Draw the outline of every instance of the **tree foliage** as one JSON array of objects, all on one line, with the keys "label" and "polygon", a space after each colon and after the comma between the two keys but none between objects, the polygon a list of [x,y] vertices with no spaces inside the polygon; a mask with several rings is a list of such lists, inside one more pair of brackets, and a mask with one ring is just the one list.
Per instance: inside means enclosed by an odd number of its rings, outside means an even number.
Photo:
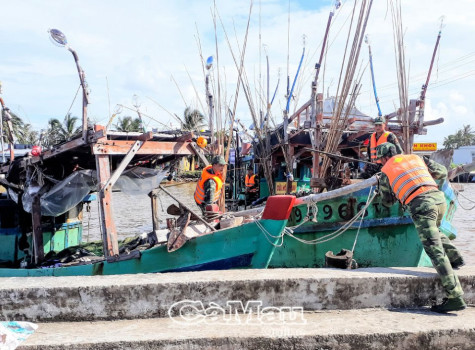
[{"label": "tree foliage", "polygon": [[[38,143],[39,139],[39,132],[32,130],[31,124],[25,122],[18,116],[14,112],[10,111],[8,113],[11,117],[12,132],[16,143],[27,144],[33,145]],[[2,116],[3,126],[3,136],[4,142],[9,142],[8,135],[9,131],[7,119],[7,115],[4,111]]]},{"label": "tree foliage", "polygon": [[184,110],[183,117],[179,118],[181,125],[182,130],[189,131],[199,131],[204,125],[205,127],[205,120],[204,116],[200,111],[196,109],[192,109],[188,107]]},{"label": "tree foliage", "polygon": [[472,129],[470,125],[465,125],[455,133],[444,138],[444,142],[443,144],[445,149],[458,149],[459,147],[466,146],[475,145],[475,133]]},{"label": "tree foliage", "polygon": [[76,122],[78,121],[78,117],[75,117],[68,113],[62,122],[55,118],[51,118],[48,122],[48,127],[43,137],[42,141],[43,145],[47,146],[51,146],[63,142],[68,141],[72,139],[81,132],[81,127],[76,127]]},{"label": "tree foliage", "polygon": [[133,119],[131,116],[126,116],[122,118],[119,118],[116,124],[114,125],[117,131],[126,132],[140,132],[143,130],[141,120],[138,118]]}]

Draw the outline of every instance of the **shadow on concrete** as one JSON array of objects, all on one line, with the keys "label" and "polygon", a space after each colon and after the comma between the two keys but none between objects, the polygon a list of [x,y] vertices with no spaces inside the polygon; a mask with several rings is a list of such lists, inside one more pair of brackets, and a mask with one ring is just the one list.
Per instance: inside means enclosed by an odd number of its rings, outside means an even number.
[{"label": "shadow on concrete", "polygon": [[430,307],[424,307],[420,308],[408,308],[402,309],[396,308],[392,309],[388,309],[388,311],[398,313],[418,314],[422,315],[444,317],[457,317],[457,313],[456,312],[450,313],[438,313],[430,311]]},{"label": "shadow on concrete", "polygon": [[428,269],[432,269],[432,271],[419,271],[411,270],[411,268],[386,267],[382,268],[364,268],[352,270],[352,271],[363,272],[374,274],[376,273],[387,274],[394,274],[407,275],[421,277],[432,277],[437,276],[437,272],[432,268],[426,268]]}]

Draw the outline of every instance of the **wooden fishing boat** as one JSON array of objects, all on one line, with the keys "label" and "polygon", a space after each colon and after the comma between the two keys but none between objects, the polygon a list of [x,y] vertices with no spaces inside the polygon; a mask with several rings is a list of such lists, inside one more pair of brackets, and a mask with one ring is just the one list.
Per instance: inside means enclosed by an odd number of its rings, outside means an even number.
[{"label": "wooden fishing boat", "polygon": [[141,250],[133,250],[129,252],[106,258],[89,256],[88,259],[66,264],[57,264],[53,266],[44,266],[33,268],[14,269],[0,268],[0,277],[70,276],[81,275],[101,275],[170,272],[214,270],[241,268],[266,268],[276,247],[282,239],[284,229],[295,199],[293,196],[275,196],[269,200],[260,219],[234,226],[213,231],[190,225],[189,232],[183,233],[185,240],[180,248],[169,252],[168,235],[158,236],[158,243],[149,249]]},{"label": "wooden fishing boat", "polygon": [[[157,133],[147,132],[125,133],[108,131],[106,127],[99,125],[90,126],[87,117],[88,95],[84,73],[79,65],[77,53],[69,47],[65,35],[53,28],[50,33],[53,40],[70,51],[75,59],[83,92],[82,128],[80,134],[49,149],[30,152],[19,158],[12,151],[8,161],[0,164],[0,184],[8,190],[1,202],[2,208],[0,239],[0,259],[5,260],[0,266],[0,277],[10,277],[120,274],[240,268],[266,268],[276,246],[281,240],[295,197],[291,196],[278,196],[270,199],[262,217],[239,222],[223,219],[210,223],[178,201],[184,212],[174,225],[171,220],[166,230],[161,229],[158,214],[158,195],[163,192],[173,196],[159,184],[183,156],[197,155],[206,166],[208,161],[203,152],[197,145],[195,136],[190,132]],[[151,216],[154,230],[145,237],[137,239],[133,246],[121,247],[112,213],[112,193],[114,186],[147,194],[151,197]],[[97,193],[102,237],[99,255],[92,253],[80,245],[81,233],[80,216],[85,198],[91,193]],[[10,151],[14,142],[11,122],[7,128]],[[2,114],[8,122],[12,118],[2,99]],[[25,255],[24,246],[29,246],[29,250]]]},{"label": "wooden fishing boat", "polygon": [[[359,90],[359,78],[354,75],[358,54],[343,70],[341,88],[336,94],[337,98],[324,100],[323,94],[317,92],[318,78],[333,13],[331,12],[328,21],[319,62],[315,66],[315,77],[313,81],[311,98],[290,116],[284,110],[284,122],[274,130],[268,132],[268,136],[253,147],[257,159],[266,159],[259,164],[266,179],[260,182],[261,198],[277,193],[294,193],[299,196],[288,223],[288,229],[282,247],[277,249],[269,266],[274,267],[324,267],[330,259],[349,258],[348,268],[352,265],[379,267],[398,266],[431,266],[430,261],[423,249],[412,220],[407,212],[397,204],[388,209],[382,206],[379,197],[372,194],[377,182],[373,177],[368,182],[357,179],[363,163],[367,163],[366,146],[374,128],[373,119],[357,110],[354,103]],[[413,153],[414,135],[427,135],[427,126],[442,123],[444,118],[428,121],[424,120],[425,95],[440,38],[439,32],[427,78],[419,98],[408,101],[403,92],[406,81],[401,81],[400,95],[401,109],[386,115],[387,129],[398,137],[405,153]],[[456,237],[456,230],[451,224],[457,201],[450,185],[447,181],[442,187],[445,194],[448,208],[443,220],[441,230],[452,239]],[[354,43],[362,43],[367,16],[361,24],[362,32],[355,32]],[[398,71],[404,71],[404,63],[398,62]],[[252,209],[239,214],[256,214]],[[375,101],[378,102],[374,80]],[[403,50],[401,43],[395,50]]]},{"label": "wooden fishing boat", "polygon": [[[384,207],[381,203],[380,197],[376,196],[365,211],[363,215],[353,222],[349,223],[366,205],[374,188],[372,186],[330,199],[316,202],[316,222],[308,217],[310,207],[305,204],[298,205],[293,209],[289,222],[289,227],[294,227],[292,237],[286,237],[283,244],[274,254],[270,267],[326,267],[326,252],[337,254],[343,249],[351,251],[352,257],[359,267],[432,266],[431,262],[423,248],[416,229],[410,216],[398,203],[389,208]],[[456,238],[456,230],[451,223],[456,207],[456,201],[455,194],[447,181],[441,186],[446,197],[448,209],[444,216],[441,227],[442,232],[452,239]]]}]

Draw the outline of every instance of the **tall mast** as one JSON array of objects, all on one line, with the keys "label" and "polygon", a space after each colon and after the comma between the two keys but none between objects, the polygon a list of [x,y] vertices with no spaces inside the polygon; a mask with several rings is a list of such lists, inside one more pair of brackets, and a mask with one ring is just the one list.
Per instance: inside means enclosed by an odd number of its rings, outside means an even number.
[{"label": "tall mast", "polygon": [[424,106],[425,97],[429,82],[435,58],[438,48],[441,36],[441,32],[443,25],[443,19],[442,17],[440,27],[436,41],[436,43],[434,48],[432,57],[428,73],[425,84],[422,87],[420,98],[420,107],[423,108]]},{"label": "tall mast", "polygon": [[214,125],[213,120],[214,108],[214,104],[213,95],[209,87],[210,81],[210,71],[213,65],[213,56],[209,56],[206,62],[206,67],[207,71],[205,83],[206,83],[206,88],[207,100],[209,108],[209,125],[211,136],[210,141],[213,146],[214,144]]},{"label": "tall mast", "polygon": [[[341,1],[337,0],[334,5],[334,9],[330,13],[328,19],[320,55],[319,60],[315,66],[315,77],[312,83],[312,89],[311,93],[310,106],[311,136],[312,148],[319,149],[321,140],[321,126],[323,115],[323,94],[317,94],[318,81],[320,69],[322,64],[332,19],[336,10],[341,6]],[[318,152],[314,152],[312,162],[312,178],[310,187],[318,187],[318,180],[320,156]],[[317,116],[317,104],[319,112]]]},{"label": "tall mast", "polygon": [[380,109],[379,99],[377,95],[377,92],[375,82],[374,72],[372,56],[371,45],[369,41],[368,35],[365,36],[365,41],[368,46],[369,54],[369,58],[371,74],[373,88],[375,100],[378,110],[378,116],[382,116],[381,107]]}]

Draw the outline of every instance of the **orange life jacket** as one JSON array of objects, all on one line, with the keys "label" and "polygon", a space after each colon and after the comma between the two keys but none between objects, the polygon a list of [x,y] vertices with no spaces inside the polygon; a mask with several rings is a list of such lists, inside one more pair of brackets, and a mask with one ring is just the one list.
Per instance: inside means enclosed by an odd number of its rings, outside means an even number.
[{"label": "orange life jacket", "polygon": [[216,186],[214,198],[212,200],[213,203],[217,202],[220,196],[223,185],[223,180],[220,175],[212,174],[208,171],[212,168],[212,165],[208,165],[210,166],[205,167],[202,172],[199,180],[196,187],[194,195],[195,202],[200,206],[203,202],[205,197],[205,193],[204,186],[205,182],[211,179],[215,182]]},{"label": "orange life jacket", "polygon": [[385,131],[380,137],[377,141],[376,138],[376,132],[372,134],[370,144],[370,148],[371,162],[380,164],[381,162],[378,158],[377,160],[376,151],[376,147],[381,144],[387,142],[388,142],[387,139],[390,133],[389,131]]},{"label": "orange life jacket", "polygon": [[438,187],[436,183],[430,174],[426,165],[422,159],[418,156],[413,154],[405,155],[400,154],[390,158],[382,168],[382,172],[388,176],[391,188],[393,192],[402,204],[409,204],[414,198],[423,193]]},{"label": "orange life jacket", "polygon": [[245,186],[247,187],[251,187],[255,185],[255,177],[256,175],[254,174],[250,176],[248,175],[245,176]]}]

